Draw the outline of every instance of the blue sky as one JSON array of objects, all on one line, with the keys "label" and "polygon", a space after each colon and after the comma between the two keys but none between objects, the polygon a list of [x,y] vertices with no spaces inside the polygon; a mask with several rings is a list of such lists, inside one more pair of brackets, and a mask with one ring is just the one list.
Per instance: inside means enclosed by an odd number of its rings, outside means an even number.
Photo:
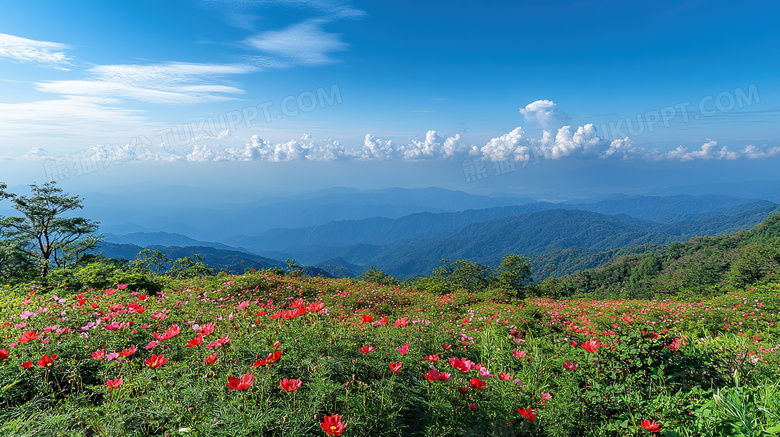
[{"label": "blue sky", "polygon": [[[365,2],[289,0],[195,0],[187,1],[85,2],[5,2],[0,22],[0,178],[19,183],[55,178],[72,184],[127,183],[137,174],[164,182],[240,184],[259,173],[283,176],[300,188],[339,185],[378,187],[396,185],[438,185],[475,191],[521,191],[558,179],[580,187],[583,179],[603,181],[600,186],[616,185],[630,174],[646,174],[649,182],[673,174],[708,175],[715,182],[771,169],[780,157],[777,123],[780,112],[780,31],[776,25],[780,2],[758,1],[743,6],[728,2],[565,2],[489,1]],[[671,183],[698,182],[702,176],[691,176]],[[317,163],[283,165],[285,161]]]}]

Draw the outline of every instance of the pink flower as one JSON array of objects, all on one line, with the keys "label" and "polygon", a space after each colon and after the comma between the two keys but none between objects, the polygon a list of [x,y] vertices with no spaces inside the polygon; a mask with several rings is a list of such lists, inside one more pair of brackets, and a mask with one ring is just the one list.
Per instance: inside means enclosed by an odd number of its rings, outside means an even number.
[{"label": "pink flower", "polygon": [[409,350],[410,344],[405,344],[400,348],[396,349],[399,353],[403,355],[407,354]]},{"label": "pink flower", "polygon": [[517,350],[513,351],[513,356],[519,359],[525,358],[526,354],[526,351],[522,350]]}]

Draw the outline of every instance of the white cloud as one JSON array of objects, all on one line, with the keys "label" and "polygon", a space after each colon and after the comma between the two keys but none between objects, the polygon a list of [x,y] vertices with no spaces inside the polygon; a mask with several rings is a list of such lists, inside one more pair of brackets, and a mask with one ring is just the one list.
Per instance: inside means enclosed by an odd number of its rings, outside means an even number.
[{"label": "white cloud", "polygon": [[340,35],[324,31],[321,26],[326,21],[318,19],[314,19],[299,23],[278,31],[268,31],[247,39],[246,43],[253,48],[293,65],[319,65],[332,63],[336,61],[330,56],[331,53],[346,50],[349,45],[340,40]]},{"label": "white cloud", "polygon": [[375,160],[380,161],[396,159],[398,158],[399,154],[397,149],[391,140],[384,140],[380,138],[377,138],[370,134],[366,134],[365,137],[362,151],[360,152],[359,159],[364,160]]},{"label": "white cloud", "polygon": [[67,45],[55,42],[39,41],[29,39],[11,35],[0,33],[0,57],[10,58],[17,61],[41,64],[66,71],[71,64],[71,59],[62,51],[69,48]]},{"label": "white cloud", "polygon": [[565,126],[559,129],[554,137],[545,131],[543,136],[541,149],[546,159],[558,159],[570,156],[576,153],[581,153],[586,154],[592,152],[597,153],[599,147],[604,145],[606,142],[597,136],[595,128],[592,124],[588,124],[578,127],[574,132],[570,126]]},{"label": "white cloud", "polygon": [[47,151],[44,147],[32,147],[26,154],[22,156],[23,159],[32,160],[45,159],[50,156]]},{"label": "white cloud", "polygon": [[487,144],[481,147],[480,152],[487,160],[494,161],[504,161],[508,160],[519,161],[526,161],[530,159],[535,146],[534,141],[527,139],[524,132],[520,126],[510,132],[499,137],[491,139]]},{"label": "white cloud", "polygon": [[[266,141],[255,135],[243,146],[224,146],[239,140],[231,130],[216,130],[211,134],[202,134],[189,140],[198,144],[187,147],[167,146],[167,152],[151,152],[149,142],[139,149],[138,144],[108,147],[100,146],[79,152],[100,160],[113,159],[145,161],[190,161],[195,162],[250,161],[279,162],[300,160],[315,161],[355,160],[362,161],[398,160],[402,161],[483,159],[489,161],[539,162],[542,158],[555,160],[569,157],[583,159],[639,159],[651,161],[674,161],[764,159],[780,156],[780,146],[773,147],[749,145],[742,150],[732,150],[712,140],[693,150],[680,146],[672,150],[647,149],[637,146],[630,137],[611,141],[601,138],[592,124],[581,126],[563,126],[555,130],[545,130],[540,137],[529,137],[521,127],[491,139],[481,146],[466,143],[460,135],[439,134],[434,130],[427,131],[424,138],[398,143],[367,134],[359,147],[344,146],[340,141],[328,138],[320,139],[306,133],[299,138],[280,142]],[[32,104],[0,104],[0,129],[20,128],[18,122],[35,118],[35,124],[21,125],[24,130],[33,130],[43,125],[50,134],[70,132],[76,127],[89,131],[88,123],[94,124],[98,119],[100,127],[112,131],[122,126],[146,122],[139,114],[81,99],[72,99]],[[26,159],[39,159],[49,157],[44,148],[35,148],[22,157]]]},{"label": "white cloud", "polygon": [[203,0],[204,3],[220,10],[229,9],[228,13],[231,21],[236,20],[234,24],[241,28],[247,28],[246,20],[238,17],[247,15],[250,8],[257,6],[279,5],[289,7],[289,6],[313,9],[326,14],[330,17],[335,18],[359,18],[365,16],[365,12],[352,7],[348,1],[336,0]]},{"label": "white cloud", "polygon": [[435,130],[430,130],[426,133],[425,140],[414,140],[409,144],[399,147],[399,151],[405,160],[436,159],[461,159],[466,157],[473,153],[478,153],[477,148],[463,143],[460,135],[440,137]]},{"label": "white cloud", "polygon": [[239,64],[205,64],[183,63],[165,63],[148,65],[110,65],[98,66],[88,69],[91,79],[42,82],[37,84],[38,91],[65,95],[114,100],[119,99],[129,99],[158,104],[192,104],[213,101],[233,100],[235,95],[244,93],[239,88],[216,82],[221,77],[229,75],[246,74],[257,70],[257,67]]},{"label": "white cloud", "polygon": [[560,110],[554,102],[549,100],[537,100],[527,105],[519,110],[520,112],[529,123],[536,123],[546,129],[557,128],[567,123],[572,118],[567,114]]},{"label": "white cloud", "polygon": [[764,159],[774,157],[780,155],[780,146],[777,146],[769,148],[761,148],[751,145],[747,145],[741,154],[748,159]]},{"label": "white cloud", "polygon": [[634,147],[633,141],[628,137],[624,137],[626,138],[613,140],[609,145],[608,149],[603,154],[602,158],[606,158],[614,156],[616,157],[620,156],[624,159],[628,159],[635,155],[637,151],[636,147]]},{"label": "white cloud", "polygon": [[689,151],[688,148],[681,146],[673,150],[661,155],[664,160],[678,160],[684,162],[699,160],[724,159],[729,160],[739,159],[740,153],[730,151],[726,146],[718,147],[718,142],[711,140],[704,144],[697,150]]},{"label": "white cloud", "polygon": [[84,139],[93,141],[97,138],[110,138],[134,136],[141,131],[156,128],[156,124],[152,123],[139,111],[104,105],[93,101],[75,98],[19,103],[0,103],[0,130],[6,139],[27,139],[40,137],[62,139],[63,137]]}]

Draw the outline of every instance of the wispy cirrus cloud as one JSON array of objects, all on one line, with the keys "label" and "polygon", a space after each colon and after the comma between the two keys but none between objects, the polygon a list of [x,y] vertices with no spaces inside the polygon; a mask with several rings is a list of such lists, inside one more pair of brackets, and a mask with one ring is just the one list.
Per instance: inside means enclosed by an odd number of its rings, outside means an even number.
[{"label": "wispy cirrus cloud", "polygon": [[348,49],[348,44],[342,41],[339,34],[326,32],[321,26],[327,21],[319,19],[313,19],[292,25],[281,30],[264,32],[246,39],[246,44],[252,48],[260,51],[267,55],[293,65],[322,65],[337,62],[330,54]]},{"label": "wispy cirrus cloud", "polygon": [[99,103],[85,99],[73,98],[57,99],[18,103],[0,103],[0,131],[6,139],[58,139],[73,138],[87,141],[99,138],[113,138],[120,135],[125,137],[137,135],[140,130],[157,128],[160,126],[147,119],[143,112]]},{"label": "wispy cirrus cloud", "polygon": [[[213,9],[223,10],[228,9],[229,13],[229,17],[238,18],[234,11],[241,11],[242,15],[246,15],[248,11],[258,7],[278,6],[287,7],[294,7],[313,10],[318,12],[323,13],[332,18],[357,18],[365,16],[365,12],[352,6],[350,1],[336,0],[201,0],[204,5]],[[237,27],[244,28],[246,22],[239,19]]]},{"label": "wispy cirrus cloud", "polygon": [[63,43],[34,40],[7,34],[0,33],[0,57],[7,58],[26,63],[33,63],[63,70],[69,70],[73,59],[65,54],[64,50],[71,48]]},{"label": "wispy cirrus cloud", "polygon": [[244,90],[223,82],[223,76],[251,73],[259,69],[253,66],[237,64],[163,63],[147,65],[106,65],[93,67],[87,71],[89,78],[81,80],[52,81],[37,83],[37,89],[42,92],[118,101],[122,99],[130,99],[149,103],[182,105],[235,99],[235,95],[242,94]]}]

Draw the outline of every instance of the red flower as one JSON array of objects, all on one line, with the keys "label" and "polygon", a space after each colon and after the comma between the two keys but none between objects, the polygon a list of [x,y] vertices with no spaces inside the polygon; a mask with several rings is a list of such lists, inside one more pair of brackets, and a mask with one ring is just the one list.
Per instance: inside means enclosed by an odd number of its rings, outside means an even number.
[{"label": "red flower", "polygon": [[472,378],[470,381],[470,387],[473,389],[479,390],[483,390],[486,385],[486,383],[478,378]]},{"label": "red flower", "polygon": [[38,366],[42,368],[49,367],[53,366],[53,361],[57,359],[57,354],[52,354],[50,358],[48,355],[43,355],[43,356],[38,362]]},{"label": "red flower", "polygon": [[112,380],[110,379],[107,380],[107,384],[111,390],[118,388],[123,384],[123,379],[121,378],[120,378]]},{"label": "red flower", "polygon": [[32,361],[29,361],[22,364],[21,363],[21,367],[24,369],[27,369],[31,367],[32,367],[33,363]]},{"label": "red flower", "polygon": [[8,358],[10,354],[8,350],[2,349],[0,349],[0,360],[2,360]]},{"label": "red flower", "polygon": [[563,363],[563,367],[568,370],[576,370],[579,366],[576,364],[575,364],[570,361],[565,361],[567,362]]},{"label": "red flower", "polygon": [[273,363],[279,360],[281,356],[282,352],[280,350],[276,350],[275,352],[269,354],[266,359],[269,363]]},{"label": "red flower", "polygon": [[324,303],[322,302],[313,302],[306,307],[309,312],[318,312],[324,309]]},{"label": "red flower", "polygon": [[403,363],[397,362],[390,362],[389,365],[390,370],[394,373],[399,373],[401,372],[402,364]]},{"label": "red flower", "polygon": [[276,350],[275,352],[269,354],[266,358],[259,360],[255,361],[254,366],[254,367],[263,366],[273,363],[279,360],[281,356],[281,352],[280,350]]},{"label": "red flower", "polygon": [[28,331],[24,332],[20,338],[18,340],[19,343],[26,343],[33,340],[39,339],[43,335],[41,334],[37,334],[37,330],[32,330],[34,331]]},{"label": "red flower", "polygon": [[199,330],[195,331],[205,336],[209,335],[214,332],[216,326],[214,322],[202,325]]},{"label": "red flower", "polygon": [[450,345],[445,345],[447,344],[443,345],[442,344],[443,349],[447,350],[451,349],[452,346]]},{"label": "red flower", "polygon": [[523,408],[519,408],[518,411],[519,414],[531,421],[531,423],[534,423],[537,415],[537,413],[533,412],[533,410],[529,408],[530,409]]},{"label": "red flower", "polygon": [[400,348],[396,349],[400,354],[405,355],[409,350],[410,344],[406,344]]},{"label": "red flower", "polygon": [[372,321],[373,320],[373,316],[365,314],[362,314],[361,317],[361,322],[364,323],[368,323]]},{"label": "red flower", "polygon": [[432,354],[434,355],[429,355],[424,357],[426,361],[430,362],[435,364],[438,360],[439,359],[439,355],[437,354]]},{"label": "red flower", "polygon": [[642,331],[642,336],[647,339],[656,339],[659,337],[658,334],[653,331],[647,332],[649,331]]},{"label": "red flower", "polygon": [[203,336],[202,334],[198,334],[193,340],[191,340],[187,343],[187,347],[189,348],[197,346],[203,343]]},{"label": "red flower", "polygon": [[167,363],[167,360],[162,354],[158,356],[153,354],[151,358],[149,358],[145,359],[144,363],[151,369],[155,369],[162,366]]},{"label": "red flower", "polygon": [[466,373],[475,367],[475,363],[472,362],[464,357],[460,359],[455,357],[453,357],[448,360],[451,366],[462,373]]},{"label": "red flower", "polygon": [[228,377],[228,382],[227,384],[230,389],[235,390],[244,390],[248,389],[251,385],[254,379],[254,374],[248,372],[240,378]]},{"label": "red flower", "polygon": [[644,420],[641,422],[641,426],[647,430],[651,432],[656,433],[660,431],[661,429],[661,425],[655,422],[655,420],[652,421],[648,420]]},{"label": "red flower", "polygon": [[126,349],[120,352],[119,353],[120,356],[124,357],[128,357],[135,353],[137,350],[138,349],[134,346],[131,347]]},{"label": "red flower", "polygon": [[592,338],[588,341],[583,343],[581,347],[585,350],[592,353],[595,353],[601,345],[600,341],[598,339]]},{"label": "red flower", "polygon": [[178,335],[180,333],[180,329],[178,325],[174,324],[167,330],[163,333],[161,340],[167,340]]},{"label": "red flower", "polygon": [[446,381],[450,379],[451,375],[445,372],[440,372],[436,369],[432,367],[424,376],[429,382],[440,381]]},{"label": "red flower", "polygon": [[364,354],[370,353],[376,350],[375,349],[373,346],[363,346],[365,347],[358,348],[358,351],[363,354]]},{"label": "red flower", "polygon": [[500,372],[498,376],[500,380],[505,381],[509,380],[512,378],[510,374],[506,372]]},{"label": "red flower", "polygon": [[408,319],[407,317],[403,317],[396,320],[393,324],[394,327],[406,327],[408,324]]},{"label": "red flower", "polygon": [[321,424],[322,429],[326,434],[331,435],[340,436],[346,427],[346,424],[341,422],[341,416],[337,414],[330,416],[324,416],[323,421]]},{"label": "red flower", "polygon": [[302,383],[301,379],[289,379],[285,378],[280,381],[281,388],[288,392],[294,391],[301,387]]},{"label": "red flower", "polygon": [[210,365],[215,364],[218,358],[218,354],[217,353],[213,353],[205,358],[204,361],[206,364]]}]

